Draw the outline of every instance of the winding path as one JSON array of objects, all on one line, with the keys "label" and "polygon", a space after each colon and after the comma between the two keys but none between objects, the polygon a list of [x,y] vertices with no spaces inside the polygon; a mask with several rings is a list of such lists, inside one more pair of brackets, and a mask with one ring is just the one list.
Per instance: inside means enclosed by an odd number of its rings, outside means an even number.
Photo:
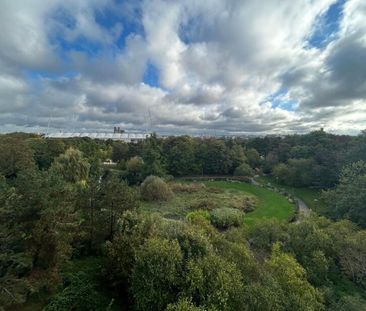
[{"label": "winding path", "polygon": [[[299,222],[302,218],[307,217],[310,215],[310,209],[304,201],[297,197],[294,197],[294,199],[297,204],[297,205],[299,212],[299,216],[300,216],[297,222]],[[262,186],[262,184],[258,182],[253,178],[251,178],[251,183],[254,185],[258,186]]]}]

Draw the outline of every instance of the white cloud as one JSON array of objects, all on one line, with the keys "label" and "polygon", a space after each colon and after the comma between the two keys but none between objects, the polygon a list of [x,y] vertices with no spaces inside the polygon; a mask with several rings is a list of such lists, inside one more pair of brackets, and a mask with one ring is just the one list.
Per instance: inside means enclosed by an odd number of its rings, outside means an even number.
[{"label": "white cloud", "polygon": [[[12,124],[15,129],[21,126],[46,126],[52,113],[54,127],[65,128],[76,122],[79,128],[108,128],[117,123],[130,128],[145,128],[149,126],[148,113],[150,109],[155,130],[190,132],[194,131],[265,132],[307,131],[322,126],[340,132],[353,132],[362,128],[366,120],[365,104],[366,100],[366,3],[361,0],[350,0],[346,2],[339,32],[323,50],[310,47],[308,41],[319,25],[319,18],[336,0],[260,1],[217,0],[199,1],[157,0],[129,1],[123,6],[111,0],[84,1],[80,0],[35,0],[31,1],[5,0],[0,3],[0,124]],[[147,85],[141,82],[148,61],[159,70],[160,88]],[[135,21],[143,30],[125,37],[125,44],[121,49],[116,43],[121,34],[126,35],[123,21],[140,16],[141,20]],[[82,39],[99,46],[97,53],[81,50],[66,50],[58,41],[58,37],[72,45]],[[108,9],[120,15],[120,21],[109,27],[105,27],[97,22],[95,14]],[[286,111],[283,104],[272,105],[270,96],[280,90],[288,90],[276,99],[295,103],[293,111]],[[45,72],[46,76],[37,78],[26,74],[35,71]],[[60,52],[66,54],[67,62],[60,56]],[[2,130],[8,130],[11,125],[6,125]]]}]

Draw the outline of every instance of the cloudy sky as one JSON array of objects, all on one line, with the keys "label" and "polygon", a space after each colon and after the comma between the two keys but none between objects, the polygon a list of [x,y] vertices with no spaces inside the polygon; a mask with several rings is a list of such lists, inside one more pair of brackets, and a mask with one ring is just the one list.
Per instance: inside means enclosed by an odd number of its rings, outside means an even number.
[{"label": "cloudy sky", "polygon": [[204,0],[145,0],[0,0],[0,131],[46,131],[49,123],[50,131],[96,131],[111,130],[115,124],[130,130],[152,130],[162,133],[249,133],[253,134],[305,132],[323,127],[330,132],[356,134],[366,127],[366,0]]}]

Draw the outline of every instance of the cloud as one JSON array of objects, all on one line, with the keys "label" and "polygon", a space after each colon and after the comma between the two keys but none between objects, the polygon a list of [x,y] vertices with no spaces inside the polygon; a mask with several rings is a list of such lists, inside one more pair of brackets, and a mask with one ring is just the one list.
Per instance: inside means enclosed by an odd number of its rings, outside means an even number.
[{"label": "cloud", "polygon": [[[35,0],[31,3],[18,0],[5,0],[0,2],[0,120],[2,132],[11,129],[45,129],[50,121],[53,129],[69,129],[107,130],[117,123],[129,129],[147,129],[175,133],[264,133],[305,132],[323,126],[327,129],[344,133],[355,133],[363,128],[366,120],[366,22],[366,3],[361,0],[349,0],[342,6],[335,0],[290,0],[261,2],[232,0],[185,1],[171,0],[120,1],[108,0]],[[325,29],[321,21],[331,7],[342,11],[337,12],[337,28]],[[144,79],[148,66],[153,66],[159,78],[159,84],[150,86]],[[308,43],[319,31],[327,44],[314,46]]]}]

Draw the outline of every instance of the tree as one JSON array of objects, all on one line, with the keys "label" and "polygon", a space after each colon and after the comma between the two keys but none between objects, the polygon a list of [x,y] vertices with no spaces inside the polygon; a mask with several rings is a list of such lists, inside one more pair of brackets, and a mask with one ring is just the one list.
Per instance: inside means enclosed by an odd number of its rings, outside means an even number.
[{"label": "tree", "polygon": [[247,160],[246,156],[245,155],[243,147],[241,145],[234,143],[229,150],[230,159],[232,164],[232,166],[229,173],[233,173],[240,165],[246,164]]},{"label": "tree", "polygon": [[323,310],[322,298],[319,292],[307,282],[306,277],[305,270],[298,264],[294,258],[280,251],[280,247],[279,244],[274,244],[271,257],[266,261],[265,265],[267,268],[275,278],[284,294],[285,294],[285,299],[282,303],[285,310]]},{"label": "tree", "polygon": [[115,162],[119,162],[122,160],[127,160],[127,159],[129,148],[128,144],[121,142],[117,142],[113,144],[112,155],[112,160]]},{"label": "tree", "polygon": [[144,145],[142,156],[144,164],[142,168],[142,175],[145,177],[150,175],[161,176],[165,175],[165,168],[164,161],[162,155],[162,149],[159,141],[155,134],[147,139]]},{"label": "tree", "polygon": [[164,142],[164,153],[166,154],[167,162],[167,168],[169,173],[175,176],[183,176],[199,174],[201,172],[201,168],[197,163],[195,156],[196,142],[192,138],[185,136],[181,137],[175,137],[171,138]]},{"label": "tree", "polygon": [[66,181],[74,183],[85,182],[88,177],[90,165],[79,150],[73,148],[69,148],[65,153],[56,158],[52,166],[52,170],[61,175]]},{"label": "tree", "polygon": [[260,164],[261,160],[260,156],[257,150],[253,148],[250,149],[246,151],[246,156],[248,160],[249,165],[253,168],[257,168]]},{"label": "tree", "polygon": [[234,176],[242,176],[249,177],[253,175],[253,171],[250,166],[246,163],[243,163],[237,167],[236,168],[234,172]]},{"label": "tree", "polygon": [[101,192],[101,204],[102,208],[105,212],[106,225],[108,234],[107,235],[107,239],[112,239],[116,230],[116,226],[118,219],[125,211],[130,210],[134,210],[138,205],[137,195],[134,189],[130,188],[125,182],[119,180],[115,175],[103,181],[100,192]]},{"label": "tree", "polygon": [[197,158],[200,162],[202,166],[203,171],[202,173],[211,175],[216,174],[228,174],[232,166],[232,162],[227,148],[224,141],[216,139],[208,139],[203,142],[199,147],[197,151]]},{"label": "tree", "polygon": [[348,236],[344,241],[343,248],[340,252],[340,262],[343,270],[346,274],[349,277],[356,283],[366,285],[366,231],[364,230]]},{"label": "tree", "polygon": [[29,143],[31,147],[34,152],[34,158],[37,165],[40,170],[44,170],[49,168],[56,157],[65,152],[65,145],[63,141],[58,139],[56,139],[34,138],[36,139],[31,139]]},{"label": "tree", "polygon": [[131,289],[135,302],[136,310],[164,310],[168,304],[175,302],[179,293],[178,289],[182,281],[181,275],[182,273],[182,261],[183,257],[179,245],[177,241],[173,241],[151,238],[144,245],[136,254],[136,262],[132,273],[131,282],[132,280]]},{"label": "tree", "polygon": [[135,264],[136,254],[143,246],[146,240],[156,236],[161,224],[161,219],[158,215],[144,214],[140,214],[135,211],[125,211],[118,222],[115,234],[112,241],[107,241],[106,245],[107,257],[107,263],[106,268],[109,282],[117,289],[122,288],[126,291],[131,279],[132,270]]},{"label": "tree", "polygon": [[7,178],[16,177],[18,173],[24,170],[34,168],[35,164],[33,158],[33,151],[28,145],[25,140],[19,138],[8,136],[0,137],[0,173]]},{"label": "tree", "polygon": [[241,297],[243,293],[243,284],[241,279],[241,275],[237,268],[234,264],[215,255],[209,255],[198,259],[189,261],[187,265],[187,271],[185,293],[188,297],[192,297],[192,301],[197,305],[218,310],[242,310],[243,308]]},{"label": "tree", "polygon": [[346,218],[356,223],[365,228],[366,228],[366,192],[363,190],[366,189],[366,162],[360,161],[347,166],[342,170],[339,184],[335,190],[328,190],[323,196],[327,206],[319,211],[334,219]]},{"label": "tree", "polygon": [[135,184],[141,182],[143,179],[142,175],[142,171],[144,163],[142,158],[138,156],[134,156],[127,161],[126,165],[127,173],[126,177],[130,185],[131,184]]}]

